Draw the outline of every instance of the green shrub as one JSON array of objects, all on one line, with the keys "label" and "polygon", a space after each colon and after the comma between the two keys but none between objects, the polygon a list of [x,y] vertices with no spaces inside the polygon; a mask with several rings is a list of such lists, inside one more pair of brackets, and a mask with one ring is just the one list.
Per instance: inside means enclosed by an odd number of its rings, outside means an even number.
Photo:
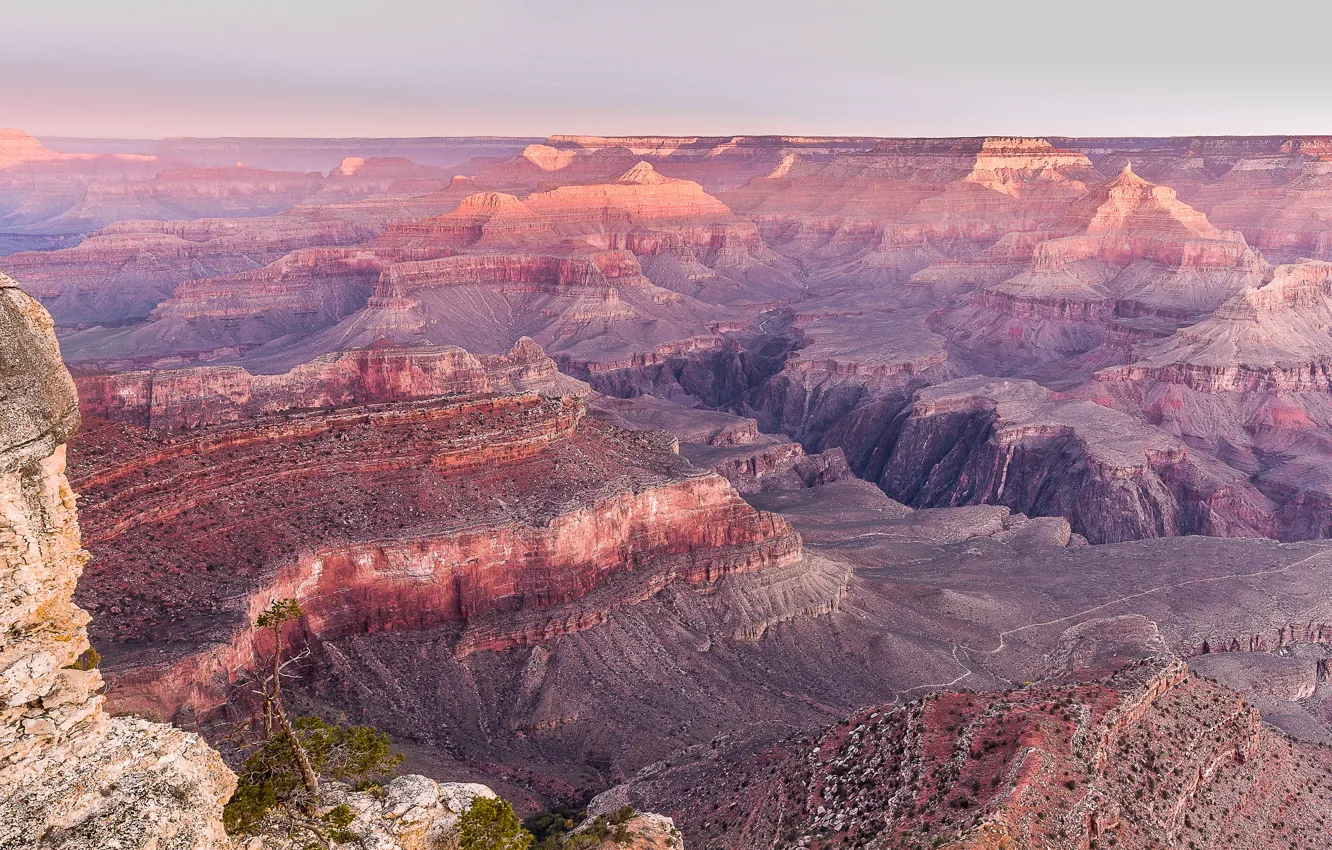
[{"label": "green shrub", "polygon": [[528,850],[533,841],[533,835],[524,828],[508,802],[501,799],[476,797],[459,819],[459,850]]},{"label": "green shrub", "polygon": [[[318,717],[301,717],[294,720],[292,725],[317,774],[324,778],[368,786],[391,774],[401,761],[403,756],[392,753],[389,737],[371,727],[331,724]],[[247,759],[238,774],[237,790],[224,809],[224,825],[232,834],[251,832],[270,810],[295,798],[304,790],[301,774],[292,749],[285,737],[279,734],[269,739]]]},{"label": "green shrub", "polygon": [[97,650],[90,646],[79,657],[73,664],[68,665],[67,669],[73,669],[83,671],[88,671],[97,668],[100,663],[101,657]]},{"label": "green shrub", "polygon": [[570,807],[555,807],[532,816],[522,822],[523,827],[533,834],[536,850],[562,850],[567,834],[584,821],[586,812]]}]

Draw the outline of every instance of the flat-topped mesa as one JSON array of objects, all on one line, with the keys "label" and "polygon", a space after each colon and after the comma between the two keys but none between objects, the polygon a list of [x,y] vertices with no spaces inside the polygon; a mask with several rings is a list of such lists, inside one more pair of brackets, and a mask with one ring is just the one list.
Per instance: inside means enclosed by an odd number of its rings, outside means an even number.
[{"label": "flat-topped mesa", "polygon": [[44,147],[37,139],[18,129],[0,128],[0,168],[23,162],[49,160],[59,158],[60,155]]},{"label": "flat-topped mesa", "polygon": [[425,260],[454,255],[464,249],[493,251],[513,247],[558,243],[559,239],[548,219],[536,214],[514,195],[497,192],[481,192],[464,197],[458,208],[449,213],[393,226],[369,246],[386,260],[399,261]]},{"label": "flat-topped mesa", "polygon": [[[531,267],[533,259],[599,271],[622,287],[657,288],[648,297],[661,305],[680,301],[680,293],[713,302],[758,301],[792,295],[797,290],[795,267],[766,248],[755,226],[738,218],[696,183],[664,177],[643,161],[610,182],[574,185],[528,195],[525,199],[499,192],[478,193],[464,200],[458,209],[446,215],[394,227],[369,246],[380,256],[397,263],[391,272],[404,280],[423,281],[436,272],[440,283],[547,283],[548,276]],[[473,267],[478,270],[474,281],[456,276]],[[492,272],[507,269],[499,278]]]},{"label": "flat-topped mesa", "polygon": [[1031,138],[992,137],[985,139],[975,157],[972,171],[963,180],[997,191],[1017,196],[1039,190],[1049,192],[1053,187],[1070,200],[1086,193],[1088,184],[1099,176],[1085,153],[1055,147],[1045,139]]},{"label": "flat-topped mesa", "polygon": [[545,395],[581,394],[586,391],[577,381],[560,375],[555,365],[534,342],[524,336],[507,355],[476,356],[457,346],[378,347],[327,354],[279,375],[254,375],[240,367],[206,367],[87,376],[78,380],[81,408],[85,415],[158,429],[181,430],[250,419],[282,412],[466,394],[538,392]]},{"label": "flat-topped mesa", "polygon": [[[253,661],[247,625],[273,596],[300,598],[315,638],[404,629],[431,629],[448,638],[456,655],[544,641],[560,634],[595,627],[612,608],[649,598],[671,582],[713,583],[726,575],[790,563],[801,556],[800,540],[783,519],[750,508],[723,477],[694,468],[674,452],[675,440],[658,433],[630,433],[586,417],[582,400],[524,395],[475,395],[287,413],[212,427],[189,436],[92,419],[74,454],[90,547],[98,558],[79,592],[94,609],[113,613],[97,636],[115,680],[116,705],[171,716],[185,704],[201,710],[217,706],[233,678]],[[135,567],[151,552],[153,570]],[[150,640],[152,653],[133,648]]]},{"label": "flat-topped mesa", "polygon": [[46,148],[40,141],[21,129],[0,128],[0,170],[17,166],[30,166],[41,171],[46,166],[84,165],[93,175],[99,171],[99,166],[112,166],[106,172],[115,173],[117,164],[132,166],[154,167],[156,156],[137,154],[81,154],[59,153]]},{"label": "flat-topped mesa", "polygon": [[729,221],[735,219],[730,209],[721,201],[705,192],[701,185],[692,181],[667,177],[657,172],[649,162],[641,161],[609,182],[566,186],[528,196],[526,203],[533,211],[553,217],[624,216],[637,223],[676,219],[711,219]]},{"label": "flat-topped mesa", "polygon": [[467,198],[450,214],[392,227],[369,246],[388,260],[427,260],[464,251],[498,253],[517,250],[542,250],[563,253],[611,248],[651,255],[684,248],[708,251],[708,257],[694,259],[693,277],[713,276],[701,260],[726,268],[746,269],[778,259],[767,251],[754,225],[738,220],[725,206],[692,182],[663,177],[644,161],[607,183],[582,184],[530,195],[525,200],[500,192],[479,193]]},{"label": "flat-topped mesa", "polygon": [[236,785],[234,776],[198,736],[130,717],[110,717],[103,709],[103,680],[93,661],[87,634],[88,614],[71,600],[88,555],[81,547],[74,495],[64,474],[66,440],[79,423],[74,385],[61,362],[50,316],[8,278],[0,274],[0,381],[6,388],[0,403],[0,504],[5,505],[0,525],[0,782],[0,846],[25,847],[47,842],[63,847],[177,847],[192,850],[221,850],[232,846],[222,830],[221,809]]},{"label": "flat-topped mesa", "polygon": [[[974,139],[917,139],[882,140],[872,150],[844,151],[821,161],[799,162],[722,195],[722,200],[740,214],[757,222],[774,249],[801,257],[834,281],[899,283],[922,268],[953,256],[968,256],[1007,233],[1041,229],[1058,220],[1069,203],[1086,194],[1088,184],[1101,179],[1085,155],[1055,147],[1040,139]],[[838,269],[838,264],[861,253],[893,225],[917,227],[930,254],[884,255],[883,265],[899,267],[893,274],[864,274],[862,269]]]},{"label": "flat-topped mesa", "polygon": [[1117,412],[1089,402],[1060,400],[1033,382],[990,379],[977,376],[922,389],[893,425],[891,438],[881,450],[887,458],[878,484],[892,497],[914,507],[939,507],[972,504],[1000,504],[1030,516],[1064,516],[1076,531],[1096,543],[1196,533],[1218,536],[1270,536],[1275,508],[1243,475],[1203,455],[1192,454],[1179,439]]},{"label": "flat-topped mesa", "polygon": [[542,144],[533,144],[526,147],[519,156],[544,171],[556,171],[566,167],[576,156],[577,152],[573,150],[563,150]]},{"label": "flat-topped mesa", "polygon": [[338,166],[330,170],[319,191],[310,197],[305,203],[314,204],[335,203],[341,201],[350,201],[387,192],[415,190],[416,195],[446,187],[449,172],[441,168],[420,165],[404,157],[371,157],[345,156]]},{"label": "flat-topped mesa", "polygon": [[329,172],[330,178],[355,178],[359,181],[381,184],[385,187],[395,180],[426,175],[437,176],[447,174],[442,169],[419,165],[406,157],[371,157],[349,156],[343,158],[338,166]]}]

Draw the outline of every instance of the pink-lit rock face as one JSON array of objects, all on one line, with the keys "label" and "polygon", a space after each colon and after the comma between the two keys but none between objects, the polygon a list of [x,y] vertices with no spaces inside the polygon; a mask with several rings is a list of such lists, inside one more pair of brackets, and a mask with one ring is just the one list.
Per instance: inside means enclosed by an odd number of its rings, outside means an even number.
[{"label": "pink-lit rock face", "polygon": [[[820,276],[835,280],[897,283],[962,246],[958,243],[992,241],[1006,233],[1035,230],[1058,219],[1067,204],[1086,194],[1088,184],[1101,180],[1084,155],[1055,147],[1040,139],[883,141],[873,150],[840,154],[829,161],[805,161],[798,152],[767,175],[722,196],[739,214],[759,222],[768,241],[780,250],[814,264]],[[866,260],[879,270],[876,276],[865,275]]]},{"label": "pink-lit rock face", "polygon": [[48,150],[36,139],[21,130],[0,128],[0,167],[6,167],[24,162],[47,160],[58,158],[59,154]]},{"label": "pink-lit rock face", "polygon": [[[524,335],[543,347],[561,368],[613,396],[645,392],[751,416],[759,428],[795,439],[811,454],[840,448],[855,474],[882,483],[898,433],[894,424],[925,388],[971,375],[1033,381],[1074,399],[1114,407],[1147,429],[1188,444],[1192,461],[1247,475],[1269,503],[1257,509],[1246,492],[1222,521],[1132,522],[1133,535],[1192,528],[1227,534],[1320,535],[1317,508],[1332,480],[1322,464],[1324,342],[1317,271],[1309,263],[1287,263],[1286,245],[1313,251],[1326,142],[1315,138],[1195,139],[857,139],[564,136],[514,142],[507,153],[458,165],[457,176],[389,154],[349,153],[327,162],[314,194],[279,216],[111,224],[75,248],[0,258],[54,309],[66,357],[108,387],[107,373],[174,370],[199,363],[219,364],[211,399],[264,398],[258,409],[280,409],[282,392],[302,400],[357,396],[342,388],[311,396],[277,378],[327,355],[353,375],[351,351],[464,348],[484,356],[502,356]],[[147,176],[107,172],[87,186],[143,200],[158,190],[225,203],[272,181],[299,183],[309,172],[238,168],[210,159],[195,167],[164,160]],[[1206,503],[1185,479],[1165,477],[1174,504]],[[764,466],[787,448],[769,448],[733,465]],[[15,157],[39,156],[31,142],[14,138]],[[132,408],[150,410],[139,375]],[[175,377],[154,378],[165,401]],[[36,159],[3,171],[30,173]],[[995,487],[974,498],[1000,499]]]},{"label": "pink-lit rock face", "polygon": [[476,356],[456,346],[427,346],[416,348],[379,347],[329,354],[279,375],[253,375],[239,367],[206,367],[88,376],[78,379],[81,408],[85,415],[157,429],[180,430],[243,420],[291,410],[304,410],[443,396],[497,392],[510,393],[535,392],[553,396],[580,393],[579,383],[559,374],[555,365],[533,341],[523,338],[508,355]]},{"label": "pink-lit rock face", "polygon": [[[1084,369],[1128,358],[1133,343],[1151,335],[1153,318],[1159,323],[1200,318],[1246,287],[1259,284],[1271,268],[1236,232],[1219,231],[1199,212],[1179,201],[1172,189],[1148,183],[1126,167],[1120,174],[1075,203],[1044,237],[1025,243],[1010,239],[1007,251],[978,258],[1009,276],[986,283],[938,324],[953,342],[998,360],[1027,361],[1026,368],[1060,362]],[[962,290],[975,264],[936,269],[925,284],[954,292]],[[1148,319],[1147,326],[1125,322],[1121,319]]]},{"label": "pink-lit rock face", "polygon": [[[326,639],[387,630],[453,627],[457,654],[538,642],[600,624],[609,608],[650,597],[675,579],[698,584],[799,559],[800,539],[782,519],[750,508],[723,477],[695,469],[673,452],[674,442],[657,433],[629,433],[588,418],[580,399],[482,393],[502,380],[541,382],[540,363],[520,363],[524,352],[484,362],[457,350],[433,353],[435,375],[451,374],[454,392],[470,381],[472,393],[424,401],[342,407],[249,419],[184,436],[91,418],[73,452],[77,484],[83,495],[87,543],[98,560],[81,589],[85,604],[109,615],[99,638],[113,662],[120,706],[170,716],[185,704],[202,709],[215,704],[252,655],[246,623],[276,595],[301,598],[313,633]],[[165,421],[198,424],[191,407],[220,418],[266,411],[263,386],[247,406],[214,369],[195,370],[193,384],[166,388]],[[374,375],[364,367],[412,353],[365,352],[278,377],[281,386],[320,391],[300,406],[326,405],[328,385],[350,364],[364,382]],[[152,662],[119,643],[148,640],[169,651]],[[232,406],[206,404],[199,391],[233,391]],[[152,569],[137,573],[147,549],[155,550]]]}]

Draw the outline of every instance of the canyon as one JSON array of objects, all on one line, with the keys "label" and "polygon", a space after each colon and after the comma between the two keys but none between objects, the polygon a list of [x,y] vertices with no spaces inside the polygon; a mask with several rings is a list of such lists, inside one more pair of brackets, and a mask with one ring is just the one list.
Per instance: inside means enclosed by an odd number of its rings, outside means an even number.
[{"label": "canyon", "polygon": [[690,137],[396,140],[173,140],[118,147],[5,132],[0,149],[0,288],[40,332],[42,355],[4,353],[15,409],[58,410],[42,421],[11,420],[15,506],[41,495],[64,534],[60,590],[90,614],[49,615],[69,643],[52,672],[97,646],[107,717],[199,758],[201,802],[162,803],[186,828],[228,791],[224,765],[205,747],[249,711],[243,683],[258,654],[249,625],[274,597],[300,600],[303,673],[288,690],[295,711],[378,726],[430,782],[484,782],[528,813],[558,805],[648,809],[673,817],[689,847],[1301,846],[1325,841],[1311,796],[1324,795],[1332,728],[1332,608],[1320,592],[1332,569],[1332,407],[1327,403],[1332,344],[1332,193],[1324,193],[1325,138],[1153,139]]}]

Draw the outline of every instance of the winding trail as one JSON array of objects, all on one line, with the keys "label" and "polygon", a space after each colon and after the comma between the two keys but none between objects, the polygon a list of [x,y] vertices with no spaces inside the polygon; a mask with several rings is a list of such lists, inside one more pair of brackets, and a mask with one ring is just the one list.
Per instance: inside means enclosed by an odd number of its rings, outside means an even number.
[{"label": "winding trail", "polygon": [[[920,685],[905,689],[895,698],[894,702],[900,701],[904,695],[921,690],[931,691],[946,690],[976,673],[958,655],[960,650],[968,654],[975,653],[984,656],[994,656],[1005,649],[1008,636],[1031,630],[1076,620],[1088,614],[1132,600],[1164,591],[1188,586],[1280,574],[1320,558],[1332,559],[1332,551],[1324,550],[1280,567],[1249,572],[1195,579],[1163,585],[1119,597],[1053,620],[1030,624],[999,632],[999,644],[994,649],[980,650],[958,644],[952,644],[952,658],[966,672],[946,683]],[[1009,681],[991,671],[987,671],[992,676]]]},{"label": "winding trail", "polygon": [[999,632],[999,644],[992,650],[977,650],[967,647],[961,647],[969,652],[976,652],[986,655],[994,655],[1005,649],[1007,637],[1026,631],[1067,622],[1105,608],[1164,591],[1188,586],[1279,574],[1319,558],[1332,558],[1332,551],[1324,550],[1281,567],[1250,572],[1195,579],[1167,584],[1119,597],[1057,619],[1039,623],[1035,623]]}]

